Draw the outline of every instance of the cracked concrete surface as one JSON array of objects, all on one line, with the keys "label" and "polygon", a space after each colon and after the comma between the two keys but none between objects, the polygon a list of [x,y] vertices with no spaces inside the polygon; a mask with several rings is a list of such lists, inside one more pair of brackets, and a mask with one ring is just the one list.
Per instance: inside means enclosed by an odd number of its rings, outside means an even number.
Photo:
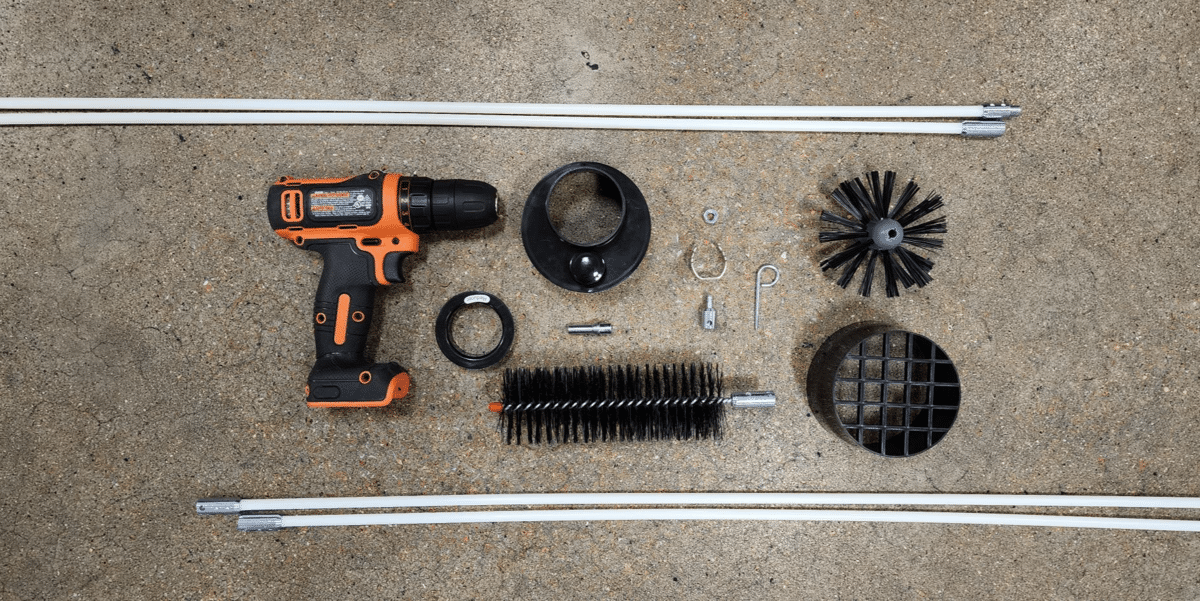
[{"label": "cracked concrete surface", "polygon": [[[1200,495],[1197,362],[1200,304],[1197,265],[1197,73],[1200,10],[1180,3],[930,3],[891,8],[858,3],[696,3],[350,2],[94,3],[53,0],[0,5],[0,94],[7,96],[250,97],[691,104],[966,104],[1007,100],[1026,109],[998,141],[895,135],[821,135],[353,126],[153,126],[5,127],[0,136],[0,425],[0,596],[7,598],[713,598],[1196,598],[1199,539],[1193,534],[1000,527],[817,523],[572,523],[317,529],[263,534],[237,533],[232,519],[195,516],[195,499],[215,495],[257,497],[565,491],[860,491]],[[405,264],[409,282],[380,293],[372,351],[407,366],[414,379],[411,396],[382,410],[309,410],[299,393],[313,357],[309,316],[321,263],[270,232],[263,210],[265,190],[278,177],[348,176],[379,168],[431,177],[483,179],[500,189],[502,221],[478,233],[423,237],[421,252]],[[776,410],[733,415],[723,441],[507,448],[487,411],[504,367],[714,359],[739,387],[774,389],[782,399]],[[942,444],[911,460],[882,460],[832,437],[809,413],[802,390],[814,347],[843,324],[881,318],[932,337],[956,361],[964,382],[963,414]],[[632,278],[602,295],[569,294],[538,276],[523,252],[518,223],[526,194],[546,173],[577,159],[604,162],[628,174],[646,195],[655,228],[648,255]],[[949,230],[929,286],[896,299],[855,297],[819,271],[818,216],[836,182],[871,169],[892,169],[945,196]],[[496,369],[466,372],[441,357],[431,329],[442,302],[468,288],[494,292],[514,311],[518,333],[510,355]],[[698,282],[685,261],[692,244],[720,242],[730,270],[719,282]],[[782,280],[764,296],[762,331],[751,325],[754,271],[768,261],[781,267]],[[615,324],[609,338],[568,338],[563,325],[600,319]],[[706,293],[717,303],[719,330],[703,332],[696,321]],[[705,207],[722,212],[718,226],[702,223]]]}]

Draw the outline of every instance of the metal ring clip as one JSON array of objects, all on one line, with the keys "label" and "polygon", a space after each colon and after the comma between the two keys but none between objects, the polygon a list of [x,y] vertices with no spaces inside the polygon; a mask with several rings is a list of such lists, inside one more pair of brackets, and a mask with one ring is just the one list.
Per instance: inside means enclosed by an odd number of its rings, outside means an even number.
[{"label": "metal ring clip", "polygon": [[722,265],[722,270],[717,276],[702,276],[696,269],[694,265],[694,257],[698,244],[693,244],[689,255],[688,262],[689,266],[693,273],[698,279],[707,281],[718,280],[724,275],[728,267],[728,263],[722,249],[717,242],[711,242],[719,254]]}]

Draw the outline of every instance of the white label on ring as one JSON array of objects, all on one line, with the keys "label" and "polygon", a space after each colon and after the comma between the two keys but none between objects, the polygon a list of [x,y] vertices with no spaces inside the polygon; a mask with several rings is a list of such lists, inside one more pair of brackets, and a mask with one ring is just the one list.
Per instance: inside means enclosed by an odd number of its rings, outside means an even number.
[{"label": "white label on ring", "polygon": [[485,294],[477,294],[475,295],[471,295],[466,297],[463,301],[464,304],[469,304],[482,303],[486,304],[490,303],[490,297]]}]

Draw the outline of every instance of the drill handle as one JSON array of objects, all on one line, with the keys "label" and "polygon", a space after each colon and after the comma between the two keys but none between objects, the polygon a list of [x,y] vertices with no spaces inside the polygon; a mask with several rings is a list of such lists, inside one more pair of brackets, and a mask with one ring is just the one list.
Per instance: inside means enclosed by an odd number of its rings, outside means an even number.
[{"label": "drill handle", "polygon": [[374,276],[374,261],[371,255],[358,249],[351,240],[331,243],[311,244],[308,249],[318,251],[325,260],[315,299],[313,315],[317,358],[321,359],[333,356],[347,362],[355,362],[363,360],[374,304],[376,282]]},{"label": "drill handle", "polygon": [[308,248],[323,255],[324,265],[314,304],[313,319],[317,359],[308,378],[309,390],[307,402],[311,406],[341,407],[360,406],[381,406],[406,395],[408,387],[408,374],[397,363],[372,363],[364,356],[373,310],[377,283],[373,256],[359,249],[352,240],[309,244]]}]

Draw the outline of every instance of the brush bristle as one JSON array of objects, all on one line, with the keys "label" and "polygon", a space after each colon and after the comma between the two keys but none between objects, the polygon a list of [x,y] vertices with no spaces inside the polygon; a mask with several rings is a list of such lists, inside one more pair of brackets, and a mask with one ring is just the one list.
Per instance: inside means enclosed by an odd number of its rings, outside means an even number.
[{"label": "brush bristle", "polygon": [[499,422],[509,444],[526,442],[532,444],[607,441],[682,440],[720,437],[725,406],[719,369],[712,364],[692,364],[688,365],[634,366],[593,366],[545,369],[510,369],[505,372]]},{"label": "brush bristle", "polygon": [[[882,182],[878,171],[867,174],[868,186],[859,178],[842,182],[831,194],[835,202],[849,214],[848,218],[826,211],[822,212],[821,221],[832,224],[839,229],[820,231],[817,239],[823,243],[849,242],[848,246],[820,262],[822,271],[844,267],[837,281],[838,285],[846,289],[861,265],[867,265],[858,292],[863,296],[870,296],[876,263],[881,264],[887,297],[899,296],[899,285],[923,287],[932,280],[930,273],[934,262],[904,246],[932,249],[942,248],[942,240],[929,235],[946,233],[945,216],[915,224],[943,206],[942,197],[933,193],[912,208],[908,207],[919,188],[912,180],[905,186],[896,202],[892,203],[895,179],[895,172],[885,171]],[[868,228],[885,219],[893,219],[904,232],[900,245],[885,250],[875,246]]]}]

